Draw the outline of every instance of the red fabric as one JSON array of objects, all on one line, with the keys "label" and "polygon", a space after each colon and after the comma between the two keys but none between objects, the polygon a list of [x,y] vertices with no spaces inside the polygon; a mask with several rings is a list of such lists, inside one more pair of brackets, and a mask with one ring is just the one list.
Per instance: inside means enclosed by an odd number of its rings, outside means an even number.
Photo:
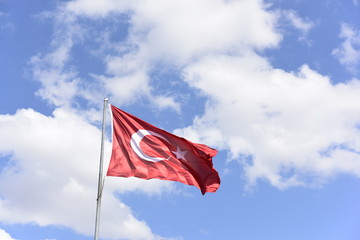
[{"label": "red fabric", "polygon": [[186,184],[195,186],[199,188],[204,195],[207,192],[214,192],[220,187],[220,179],[217,171],[213,168],[212,159],[218,151],[202,144],[193,143],[185,139],[172,134],[158,128],[111,105],[113,116],[113,143],[112,154],[108,171],[106,176],[129,177],[136,177],[146,179],[154,178],[181,182]]}]

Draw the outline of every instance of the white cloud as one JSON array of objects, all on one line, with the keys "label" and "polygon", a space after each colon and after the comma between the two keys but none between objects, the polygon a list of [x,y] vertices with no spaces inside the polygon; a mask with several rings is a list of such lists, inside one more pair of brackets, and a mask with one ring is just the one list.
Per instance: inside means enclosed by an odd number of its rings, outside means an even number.
[{"label": "white cloud", "polygon": [[3,240],[16,240],[12,238],[7,232],[2,229],[0,229],[0,239]]},{"label": "white cloud", "polygon": [[[119,105],[136,101],[141,97],[145,97],[152,103],[156,105],[161,103],[160,108],[171,108],[179,112],[180,106],[173,97],[157,94],[154,88],[150,87],[148,74],[151,68],[150,62],[144,51],[135,51],[138,47],[137,42],[132,42],[132,36],[128,37],[128,43],[109,42],[109,35],[114,34],[115,29],[105,30],[99,33],[92,24],[82,23],[82,16],[94,22],[100,18],[112,18],[111,14],[129,14],[132,4],[121,3],[116,1],[72,1],[59,5],[56,11],[40,13],[38,17],[53,19],[55,30],[51,45],[51,50],[47,53],[39,54],[31,58],[29,65],[34,79],[41,82],[42,86],[36,94],[56,106],[72,106],[79,96],[93,105],[104,96],[108,96],[115,103]],[[79,77],[77,66],[72,63],[73,49],[88,41],[100,45],[97,51],[84,49],[104,62],[107,74],[99,75],[90,72],[89,75],[93,81],[89,81]]]},{"label": "white cloud", "polygon": [[206,142],[221,149],[229,149],[233,159],[239,160],[245,168],[245,173],[250,185],[254,184],[258,179],[268,180],[271,184],[280,188],[285,188],[289,186],[319,184],[340,173],[346,173],[360,177],[360,141],[358,125],[360,121],[360,81],[354,80],[347,83],[332,85],[329,79],[312,70],[306,65],[302,66],[299,71],[289,73],[282,70],[272,68],[267,61],[254,53],[243,57],[215,56],[206,58],[188,67],[184,73],[185,79],[192,86],[204,92],[209,98],[205,114],[196,118],[192,126],[182,130],[177,130],[178,134],[185,135],[196,141]]},{"label": "white cloud", "polygon": [[96,0],[89,1],[77,0],[68,3],[65,7],[67,11],[79,16],[84,16],[95,19],[102,17],[107,17],[113,14],[129,14],[129,24],[131,24],[128,39],[130,45],[136,46],[139,55],[152,59],[165,57],[179,63],[210,51],[222,51],[235,50],[239,47],[254,47],[259,49],[276,46],[281,39],[281,35],[276,32],[275,25],[278,15],[268,10],[266,5],[261,1],[244,0],[240,1],[205,0],[195,1],[185,0],[163,1],[153,0],[125,1],[120,2],[108,0],[104,1]]},{"label": "white cloud", "polygon": [[340,38],[345,39],[338,48],[334,49],[332,53],[340,62],[342,64],[346,67],[348,71],[354,74],[359,73],[360,61],[360,31],[356,29],[345,23],[341,24]]},{"label": "white cloud", "polygon": [[315,24],[309,20],[306,20],[302,18],[298,15],[296,11],[292,10],[287,10],[282,12],[285,18],[286,19],[290,22],[293,27],[300,31],[301,35],[301,40],[305,38],[309,31],[313,28]]},{"label": "white cloud", "polygon": [[54,36],[51,43],[50,52],[43,54],[38,54],[32,57],[29,62],[33,79],[40,82],[43,86],[37,92],[38,95],[52,104],[56,106],[70,106],[71,102],[80,90],[80,79],[77,78],[77,72],[73,65],[68,66],[71,59],[71,51],[75,43],[79,41],[82,38],[83,32],[81,28],[76,22],[74,16],[62,12],[49,14],[48,12],[39,15],[39,17],[54,18],[54,25],[57,30],[54,32]]},{"label": "white cloud", "polygon": [[212,52],[242,52],[244,48],[256,48],[261,49],[276,46],[281,38],[281,36],[275,32],[274,25],[277,19],[277,14],[267,12],[265,5],[260,1],[227,1],[215,0],[207,1],[203,0],[194,2],[189,0],[184,1],[177,0],[173,1],[143,1],[134,6],[134,13],[132,17],[133,30],[132,35],[135,43],[141,46],[140,50],[150,58],[169,60],[175,63],[183,64],[190,60]]},{"label": "white cloud", "polygon": [[172,97],[162,96],[155,96],[155,97],[151,99],[155,106],[156,106],[160,109],[170,108],[175,110],[178,113],[182,112],[181,111],[180,107],[181,108],[179,103],[175,101]]},{"label": "white cloud", "polygon": [[[55,110],[53,117],[48,117],[29,109],[21,109],[14,115],[0,115],[0,155],[9,160],[0,173],[0,221],[11,223],[35,223],[41,226],[54,224],[69,227],[83,234],[92,235],[94,226],[98,169],[100,138],[100,132],[96,127],[89,124],[73,112],[60,108]],[[103,194],[101,236],[105,238],[148,239],[159,239],[144,222],[135,218],[130,208],[119,201],[112,193],[116,192],[133,191],[142,191],[149,194],[159,194],[163,192],[172,190],[171,183],[162,181],[133,181],[129,179],[125,190],[120,188],[122,180],[108,179]],[[108,160],[110,143],[106,141]]]},{"label": "white cloud", "polygon": [[[39,54],[31,59],[30,64],[34,78],[42,83],[42,87],[37,94],[56,106],[70,106],[78,96],[92,103],[106,94],[114,103],[119,105],[135,101],[142,97],[149,99],[151,103],[162,108],[172,108],[179,112],[181,107],[174,97],[158,94],[156,89],[150,86],[150,73],[157,64],[177,65],[181,66],[191,60],[210,52],[223,52],[234,51],[240,53],[250,48],[260,49],[277,46],[282,37],[276,32],[275,25],[277,14],[268,12],[265,5],[260,1],[223,1],[219,0],[201,1],[143,1],[86,1],[78,0],[61,4],[55,12],[46,12],[38,16],[54,19],[55,32],[51,45],[51,51],[44,54]],[[106,75],[89,74],[96,80],[90,83],[84,79],[79,78],[76,66],[72,64],[72,52],[74,47],[94,39],[92,24],[84,24],[81,19],[86,18],[92,21],[122,15],[128,15],[128,33],[126,41],[116,43],[109,40],[109,35],[114,34],[111,29],[102,31],[97,36],[99,49],[96,55],[104,62],[106,69]],[[108,39],[105,42],[99,39]]]},{"label": "white cloud", "polygon": [[71,1],[66,4],[67,11],[74,13],[75,15],[84,16],[89,16],[99,18],[107,17],[109,14],[114,13],[124,12],[128,10],[130,5],[131,1],[124,1],[104,0],[74,0],[76,1]]},{"label": "white cloud", "polygon": [[[98,89],[109,97],[117,105],[136,101],[140,98],[146,97],[151,103],[161,108],[172,108],[180,113],[180,105],[173,96],[157,94],[157,89],[151,87],[149,74],[158,65],[181,67],[193,60],[213,52],[235,52],[240,54],[253,48],[260,49],[277,46],[281,38],[275,27],[278,16],[275,12],[269,12],[265,4],[260,1],[247,0],[243,1],[202,0],[193,2],[189,0],[159,1],[146,0],[136,1],[100,1],[96,0],[88,1],[78,0],[65,3],[59,7],[56,14],[57,24],[61,26],[63,18],[70,16],[68,20],[64,21],[65,27],[60,28],[66,31],[64,35],[69,37],[74,46],[73,33],[79,34],[74,28],[84,31],[91,32],[91,25],[82,25],[76,19],[85,18],[95,21],[99,19],[111,19],[115,16],[128,15],[128,34],[126,40],[118,43],[109,40],[109,35],[115,34],[109,30],[100,33],[106,41],[99,42],[99,51],[105,51],[97,54],[105,64],[106,74],[100,75],[92,74],[97,83],[94,89]],[[60,106],[73,99],[78,92],[89,101],[95,101],[91,95],[96,94],[95,90],[90,91],[80,88],[83,81],[76,78],[76,70],[70,77],[64,69],[55,76],[39,78],[45,79],[68,78],[58,92],[53,90],[61,84],[53,83],[44,85],[39,94]],[[58,34],[54,41],[61,44],[65,41],[55,40],[62,34]],[[69,44],[66,48],[69,52],[73,46]],[[82,35],[78,39],[84,40]],[[62,87],[65,91],[60,91]]]}]

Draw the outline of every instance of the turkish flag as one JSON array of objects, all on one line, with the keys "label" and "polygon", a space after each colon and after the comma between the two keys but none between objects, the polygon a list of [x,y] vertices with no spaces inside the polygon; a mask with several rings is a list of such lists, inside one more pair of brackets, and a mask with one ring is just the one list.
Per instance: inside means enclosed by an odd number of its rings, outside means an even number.
[{"label": "turkish flag", "polygon": [[157,179],[176,181],[195,186],[199,188],[204,195],[207,192],[214,192],[220,187],[220,179],[217,171],[213,168],[212,159],[218,151],[205,145],[194,143],[165,131],[158,128],[138,118],[111,105],[113,120],[113,143],[112,154],[107,174],[107,176],[128,177],[136,177],[144,179],[158,178]]}]

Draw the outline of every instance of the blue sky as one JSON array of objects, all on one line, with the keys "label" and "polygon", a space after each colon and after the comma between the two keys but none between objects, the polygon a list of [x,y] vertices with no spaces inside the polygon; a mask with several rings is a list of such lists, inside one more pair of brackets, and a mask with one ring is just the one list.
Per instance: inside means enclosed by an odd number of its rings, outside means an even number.
[{"label": "blue sky", "polygon": [[[0,240],[93,240],[101,131],[101,110],[104,97],[108,97],[110,103],[152,124],[196,142],[204,143],[220,151],[213,161],[222,181],[219,191],[202,195],[197,188],[174,182],[131,178],[106,178],[103,199],[100,232],[100,239],[160,240],[236,239],[319,240],[360,240],[360,4],[359,0],[323,1],[197,0],[142,0],[130,1],[98,0],[40,1],[0,0]],[[109,161],[111,131],[108,117],[105,164]]]}]

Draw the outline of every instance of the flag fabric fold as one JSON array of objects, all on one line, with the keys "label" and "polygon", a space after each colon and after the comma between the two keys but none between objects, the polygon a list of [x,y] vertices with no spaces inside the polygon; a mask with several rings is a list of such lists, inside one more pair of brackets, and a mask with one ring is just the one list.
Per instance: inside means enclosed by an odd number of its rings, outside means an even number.
[{"label": "flag fabric fold", "polygon": [[108,170],[107,176],[126,177],[136,177],[144,179],[149,179],[153,178],[180,182],[198,187],[204,195],[207,192],[214,192],[220,187],[220,179],[217,171],[213,168],[212,159],[218,151],[202,144],[194,143],[158,128],[128,113],[110,105],[113,117],[113,142],[112,153]]}]

